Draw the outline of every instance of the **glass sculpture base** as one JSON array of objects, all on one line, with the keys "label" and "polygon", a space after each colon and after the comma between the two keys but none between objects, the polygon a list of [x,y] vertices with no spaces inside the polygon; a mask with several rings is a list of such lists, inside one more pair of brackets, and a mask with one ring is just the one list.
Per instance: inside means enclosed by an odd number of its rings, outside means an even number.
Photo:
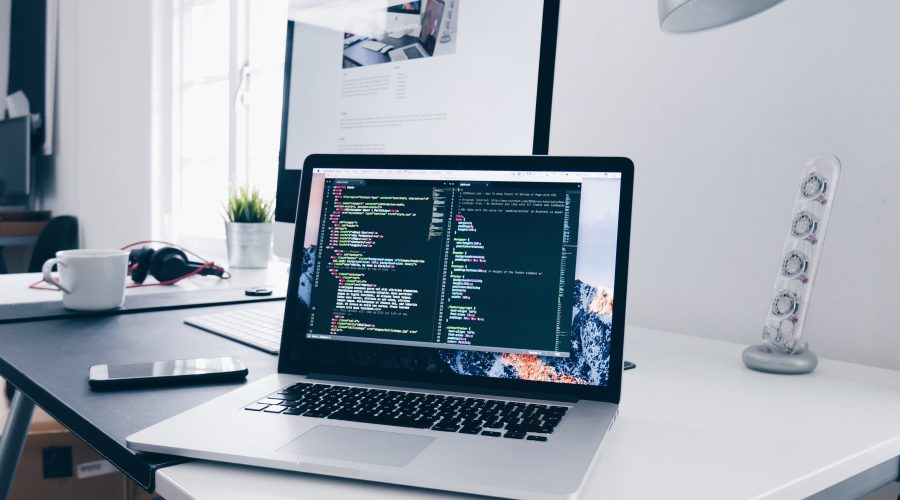
[{"label": "glass sculpture base", "polygon": [[803,374],[812,372],[818,364],[818,357],[808,349],[799,354],[787,354],[771,348],[765,344],[746,347],[742,354],[742,359],[746,366],[757,371],[778,374]]}]

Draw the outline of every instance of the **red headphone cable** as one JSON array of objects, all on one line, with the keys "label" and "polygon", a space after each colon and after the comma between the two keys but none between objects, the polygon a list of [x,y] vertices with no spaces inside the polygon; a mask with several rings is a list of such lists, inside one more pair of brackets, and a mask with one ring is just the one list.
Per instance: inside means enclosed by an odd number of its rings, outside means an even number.
[{"label": "red headphone cable", "polygon": [[[212,268],[222,271],[221,279],[230,279],[232,275],[229,271],[220,266],[216,265],[214,261],[209,261],[196,253],[184,247],[168,242],[157,240],[145,240],[126,245],[119,250],[126,250],[141,245],[158,244],[176,248],[204,262],[200,267],[180,277],[171,280],[155,283],[137,284],[127,285],[126,288],[136,288],[152,286],[165,286],[172,285],[184,279],[197,275],[206,269]],[[42,279],[29,285],[29,289],[51,291],[59,291],[59,288],[48,286],[40,286],[46,282]],[[129,276],[136,268],[139,264],[134,264],[129,267],[127,272]]]}]

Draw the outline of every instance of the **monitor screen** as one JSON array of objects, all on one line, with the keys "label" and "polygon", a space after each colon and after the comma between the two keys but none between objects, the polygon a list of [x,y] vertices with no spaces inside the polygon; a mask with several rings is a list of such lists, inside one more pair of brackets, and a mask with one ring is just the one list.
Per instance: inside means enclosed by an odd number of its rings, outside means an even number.
[{"label": "monitor screen", "polygon": [[[298,296],[308,313],[300,327],[307,341],[342,346],[321,352],[338,352],[335,363],[478,377],[607,386],[610,375],[610,357],[622,174],[615,172],[437,170],[316,168],[312,173],[303,244],[302,270],[298,283]],[[415,347],[417,355],[380,355],[379,347]]]},{"label": "monitor screen", "polygon": [[552,77],[554,54],[559,0],[524,2],[517,0],[425,0],[375,8],[377,2],[305,2],[313,6],[291,5],[289,22],[276,221],[294,223],[300,171],[306,156],[317,153],[374,154],[483,154],[500,155],[547,154]]},{"label": "monitor screen", "polygon": [[388,7],[388,12],[398,13],[417,14],[421,13],[421,1],[415,1],[413,2],[405,2],[394,5]]},{"label": "monitor screen", "polygon": [[[439,39],[445,8],[444,0],[428,0],[427,7],[422,15],[419,39],[425,50],[429,56],[433,56]],[[445,32],[450,30],[448,28]]]},{"label": "monitor screen", "polygon": [[26,117],[0,121],[0,205],[22,204],[30,190],[30,141],[31,135],[30,120]]}]

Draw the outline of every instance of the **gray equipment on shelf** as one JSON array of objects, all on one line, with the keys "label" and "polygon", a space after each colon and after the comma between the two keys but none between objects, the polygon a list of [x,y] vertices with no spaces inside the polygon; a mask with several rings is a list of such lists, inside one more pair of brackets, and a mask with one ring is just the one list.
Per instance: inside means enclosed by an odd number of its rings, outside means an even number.
[{"label": "gray equipment on shelf", "polygon": [[818,364],[817,356],[809,350],[803,334],[810,300],[841,169],[840,161],[833,155],[821,155],[808,161],[802,171],[801,180],[775,285],[774,294],[762,333],[763,344],[748,347],[743,352],[742,359],[749,368],[763,372],[783,374],[800,374],[812,372]]}]

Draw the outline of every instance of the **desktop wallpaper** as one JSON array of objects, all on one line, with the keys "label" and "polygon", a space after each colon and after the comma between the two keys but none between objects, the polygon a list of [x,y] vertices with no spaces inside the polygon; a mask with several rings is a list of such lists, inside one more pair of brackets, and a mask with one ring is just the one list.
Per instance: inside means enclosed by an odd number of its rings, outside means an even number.
[{"label": "desktop wallpaper", "polygon": [[[614,276],[617,240],[620,181],[615,179],[585,179],[582,185],[575,281],[570,292],[574,296],[570,357],[544,357],[532,355],[448,349],[417,349],[414,358],[397,354],[397,349],[385,349],[381,344],[345,342],[346,358],[333,361],[381,368],[537,381],[606,386],[609,380]],[[314,174],[304,242],[304,253],[298,294],[301,301],[308,306],[311,299],[313,271],[325,179],[323,174]]]}]

